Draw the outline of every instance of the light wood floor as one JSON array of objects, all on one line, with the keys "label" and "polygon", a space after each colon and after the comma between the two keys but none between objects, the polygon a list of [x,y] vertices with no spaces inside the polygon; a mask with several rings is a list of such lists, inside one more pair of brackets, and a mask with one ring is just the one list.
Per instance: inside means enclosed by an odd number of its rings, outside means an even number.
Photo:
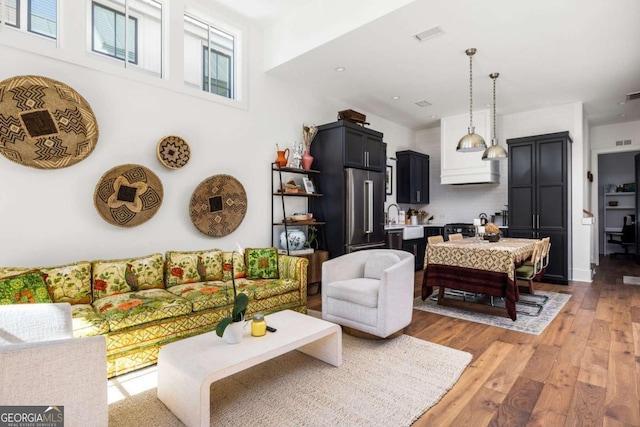
[{"label": "light wood floor", "polygon": [[[574,282],[568,286],[537,284],[538,289],[569,293],[573,296],[560,313],[540,336],[532,335],[414,310],[412,322],[404,333],[426,340],[472,353],[473,360],[456,384],[439,403],[423,415],[414,426],[564,426],[640,426],[640,285],[623,285],[623,275],[640,277],[640,266],[619,256],[618,259],[603,258],[592,283]],[[309,297],[309,309],[321,310],[321,296],[317,294]],[[416,297],[422,277],[420,270],[416,275]]]}]

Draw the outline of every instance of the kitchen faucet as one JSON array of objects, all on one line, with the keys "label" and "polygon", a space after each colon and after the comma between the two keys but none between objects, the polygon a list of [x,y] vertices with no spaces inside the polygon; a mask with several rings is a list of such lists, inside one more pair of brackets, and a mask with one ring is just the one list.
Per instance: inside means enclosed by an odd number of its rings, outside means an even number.
[{"label": "kitchen faucet", "polygon": [[[389,209],[394,206],[395,206],[397,210],[397,214],[398,216],[400,211],[398,205],[394,203],[388,205],[385,215],[386,219],[385,223],[390,224],[391,222],[390,223],[389,213]],[[397,216],[396,217],[397,219]]]}]

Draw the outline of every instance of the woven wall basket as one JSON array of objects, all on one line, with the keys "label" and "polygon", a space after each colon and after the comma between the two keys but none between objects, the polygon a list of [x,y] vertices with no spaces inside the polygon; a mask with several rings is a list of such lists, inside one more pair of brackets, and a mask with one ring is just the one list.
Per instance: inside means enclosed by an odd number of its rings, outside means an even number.
[{"label": "woven wall basket", "polygon": [[157,145],[157,157],[163,165],[171,169],[179,169],[186,165],[190,159],[190,148],[187,142],[181,137],[170,135],[162,138]]},{"label": "woven wall basket", "polygon": [[65,84],[46,77],[36,76],[16,76],[0,82],[0,154],[19,164],[40,169],[57,169],[67,167],[79,162],[88,156],[94,149],[98,139],[98,125],[92,109],[85,99],[73,89]]},{"label": "woven wall basket", "polygon": [[103,175],[96,186],[94,194],[94,203],[100,215],[111,224],[124,227],[133,227],[143,223],[150,219],[161,206],[163,195],[163,188],[160,180],[151,170],[143,166],[134,164],[126,164],[112,168]]},{"label": "woven wall basket", "polygon": [[240,225],[247,211],[247,200],[245,190],[241,183],[231,175],[214,175],[201,182],[193,192],[190,203],[190,214],[191,220],[197,229],[208,236],[217,237],[222,237],[231,233]]}]

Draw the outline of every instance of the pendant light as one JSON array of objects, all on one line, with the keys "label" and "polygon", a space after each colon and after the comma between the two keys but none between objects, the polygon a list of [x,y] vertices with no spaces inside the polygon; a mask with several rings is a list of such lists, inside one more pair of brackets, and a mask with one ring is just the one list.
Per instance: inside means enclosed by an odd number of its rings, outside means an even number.
[{"label": "pendant light", "polygon": [[489,75],[493,80],[493,136],[491,140],[491,146],[487,148],[484,152],[482,156],[482,160],[488,161],[495,160],[502,160],[507,158],[507,151],[503,147],[498,144],[498,140],[496,130],[496,81],[499,76],[499,73],[493,73]]},{"label": "pendant light", "polygon": [[469,57],[470,71],[470,125],[468,129],[468,134],[462,137],[458,143],[456,150],[462,152],[472,152],[485,150],[487,146],[482,136],[475,133],[475,129],[473,125],[473,106],[472,67],[472,57],[476,52],[476,48],[470,48],[465,51]]}]

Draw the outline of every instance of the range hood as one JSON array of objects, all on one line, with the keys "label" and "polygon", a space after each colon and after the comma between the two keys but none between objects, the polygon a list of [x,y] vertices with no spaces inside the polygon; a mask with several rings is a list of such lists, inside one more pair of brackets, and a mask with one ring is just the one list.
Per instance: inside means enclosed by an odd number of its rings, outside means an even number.
[{"label": "range hood", "polygon": [[[441,184],[452,184],[456,185],[471,184],[500,183],[499,165],[497,161],[482,161],[482,151],[476,152],[459,152],[455,150],[461,137],[467,134],[470,120],[469,114],[441,118]],[[490,122],[490,109],[474,112],[473,120],[476,133],[482,136],[486,141],[490,141],[492,137]]]}]

